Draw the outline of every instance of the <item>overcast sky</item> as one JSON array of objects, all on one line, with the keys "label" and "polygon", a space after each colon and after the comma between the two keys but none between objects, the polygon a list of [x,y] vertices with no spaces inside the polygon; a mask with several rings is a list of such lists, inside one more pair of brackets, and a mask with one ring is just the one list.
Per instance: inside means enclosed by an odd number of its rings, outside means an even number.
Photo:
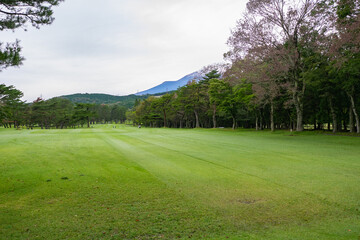
[{"label": "overcast sky", "polygon": [[46,99],[56,96],[77,93],[104,93],[116,95],[125,95],[148,89],[165,81],[174,81],[207,65],[223,61],[223,55],[227,50],[226,42],[230,34],[230,29],[235,26],[245,7],[247,1],[239,0],[105,0],[101,1],[87,0],[66,0],[59,6],[54,8],[56,20],[51,26],[43,26],[40,30],[31,28],[26,32],[22,30],[1,32],[1,41],[13,41],[20,38],[23,49],[22,53],[26,59],[20,68],[9,68],[0,73],[0,83],[14,86],[24,92],[24,100],[32,101],[40,95]]}]

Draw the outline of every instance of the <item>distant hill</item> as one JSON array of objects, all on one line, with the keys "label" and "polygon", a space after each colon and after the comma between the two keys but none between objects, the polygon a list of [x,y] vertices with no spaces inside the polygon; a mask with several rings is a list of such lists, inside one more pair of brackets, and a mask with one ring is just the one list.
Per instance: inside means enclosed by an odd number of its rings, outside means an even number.
[{"label": "distant hill", "polygon": [[175,91],[180,87],[184,86],[190,81],[197,77],[199,73],[195,72],[188,75],[176,81],[166,81],[159,85],[147,90],[138,93],[125,96],[118,96],[106,94],[96,93],[83,93],[85,94],[80,93],[68,95],[60,96],[61,97],[69,100],[75,103],[82,103],[105,104],[118,104],[130,108],[134,106],[136,98],[141,100],[145,99],[152,95],[158,96]]},{"label": "distant hill", "polygon": [[76,94],[68,95],[61,96],[59,97],[67,99],[75,103],[84,103],[105,104],[118,104],[126,107],[129,108],[133,107],[136,99],[145,99],[149,96],[146,95],[142,96],[131,95],[125,96],[117,96],[105,94],[91,93],[92,94],[87,93],[83,94],[79,93]]},{"label": "distant hill", "polygon": [[166,81],[161,84],[147,90],[140,92],[139,92],[134,95],[140,96],[150,94],[150,95],[154,94],[163,93],[174,91],[178,89],[180,87],[185,86],[188,82],[192,80],[197,76],[198,76],[198,72],[194,72],[176,81]]}]

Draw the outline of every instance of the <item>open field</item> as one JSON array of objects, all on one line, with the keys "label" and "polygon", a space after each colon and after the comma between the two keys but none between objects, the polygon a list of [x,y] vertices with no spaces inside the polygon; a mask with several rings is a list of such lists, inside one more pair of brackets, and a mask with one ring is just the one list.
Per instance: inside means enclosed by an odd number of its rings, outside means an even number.
[{"label": "open field", "polygon": [[129,127],[109,125],[86,129],[52,130],[26,130],[0,129],[0,239],[158,239],[189,238],[200,239],[360,239],[360,137],[331,136],[307,132],[292,135],[288,132],[280,131],[274,133],[243,130],[233,131],[225,129],[196,129],[192,130],[168,129],[141,129]]}]

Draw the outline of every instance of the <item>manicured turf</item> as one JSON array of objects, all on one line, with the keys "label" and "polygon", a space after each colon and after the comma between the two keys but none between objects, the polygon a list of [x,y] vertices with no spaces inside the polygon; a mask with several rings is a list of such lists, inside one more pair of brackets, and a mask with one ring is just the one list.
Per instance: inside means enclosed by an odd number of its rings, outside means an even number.
[{"label": "manicured turf", "polygon": [[311,133],[293,134],[283,131],[273,133],[244,130],[210,129],[181,130],[177,129],[150,129],[108,125],[85,129],[53,130],[24,130],[0,129],[0,239],[160,239],[189,238],[200,239],[356,239],[360,238],[360,137],[332,136]]}]

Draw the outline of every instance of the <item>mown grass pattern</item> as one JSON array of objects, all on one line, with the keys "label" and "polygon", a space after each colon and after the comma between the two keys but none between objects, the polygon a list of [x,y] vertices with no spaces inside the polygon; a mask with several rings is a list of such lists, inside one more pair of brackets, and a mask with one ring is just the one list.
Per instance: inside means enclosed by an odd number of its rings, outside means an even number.
[{"label": "mown grass pattern", "polygon": [[226,129],[152,129],[105,125],[87,129],[17,131],[10,129],[0,129],[0,239],[189,239],[359,239],[360,232],[360,138],[343,136],[332,136],[312,133],[292,134],[283,130],[273,133],[248,130],[233,131]]}]

